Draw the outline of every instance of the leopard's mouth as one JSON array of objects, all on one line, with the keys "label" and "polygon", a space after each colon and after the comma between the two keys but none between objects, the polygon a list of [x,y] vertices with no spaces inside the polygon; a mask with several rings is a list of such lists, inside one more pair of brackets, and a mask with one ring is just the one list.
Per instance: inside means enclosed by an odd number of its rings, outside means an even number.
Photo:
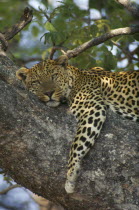
[{"label": "leopard's mouth", "polygon": [[43,94],[47,97],[47,102],[46,102],[48,106],[52,107],[56,107],[60,105],[60,104],[64,104],[68,102],[67,101],[66,97],[61,94],[61,92],[57,92],[54,90],[50,90],[52,91],[48,91]]},{"label": "leopard's mouth", "polygon": [[49,101],[47,101],[47,105],[51,107],[56,107],[60,105],[61,104],[67,104],[67,100],[66,97],[61,97],[59,101],[52,98],[49,98]]},{"label": "leopard's mouth", "polygon": [[50,100],[46,103],[49,107],[56,107],[60,105],[60,101]]}]

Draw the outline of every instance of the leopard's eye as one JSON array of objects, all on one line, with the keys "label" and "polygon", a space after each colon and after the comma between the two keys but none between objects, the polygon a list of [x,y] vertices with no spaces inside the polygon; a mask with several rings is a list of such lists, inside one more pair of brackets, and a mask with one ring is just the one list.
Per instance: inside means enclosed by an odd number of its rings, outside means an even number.
[{"label": "leopard's eye", "polygon": [[26,74],[23,73],[19,73],[19,76],[23,79],[21,80],[26,80],[26,76],[27,78]]},{"label": "leopard's eye", "polygon": [[34,80],[33,82],[32,80],[32,85],[41,84],[41,81],[39,80]]}]

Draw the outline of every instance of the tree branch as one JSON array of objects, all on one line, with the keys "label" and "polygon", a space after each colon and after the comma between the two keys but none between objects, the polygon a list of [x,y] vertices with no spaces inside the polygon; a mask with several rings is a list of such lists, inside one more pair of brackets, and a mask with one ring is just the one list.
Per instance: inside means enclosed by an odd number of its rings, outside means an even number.
[{"label": "tree branch", "polygon": [[12,26],[12,27],[7,30],[5,30],[7,31],[3,33],[5,37],[6,40],[10,40],[11,39],[19,32],[29,23],[31,22],[33,17],[32,13],[32,9],[31,11],[27,6],[24,10],[24,12],[20,19],[20,21]]},{"label": "tree branch", "polygon": [[67,48],[62,46],[56,46],[52,47],[50,54],[50,57],[49,55],[50,59],[53,59],[54,53],[58,50],[59,50],[64,54],[66,54],[65,50],[66,52],[67,50]]},{"label": "tree branch", "polygon": [[1,44],[0,48],[1,48],[5,51],[6,51],[8,47],[8,43],[6,39],[5,40],[5,36],[1,33],[0,34],[0,40]]},{"label": "tree branch", "polygon": [[97,37],[95,38],[90,40],[90,41],[84,43],[76,48],[72,50],[68,50],[66,54],[68,57],[69,58],[75,57],[84,51],[90,48],[91,47],[98,45],[105,42],[106,41],[114,37],[122,35],[129,35],[137,33],[139,33],[139,25],[135,25],[135,26],[128,27],[115,29],[110,31],[110,32],[107,33],[102,35],[103,36]]},{"label": "tree branch", "polygon": [[21,185],[16,184],[11,186],[10,186],[7,188],[1,191],[0,190],[0,195],[5,194],[11,190],[18,187],[21,187]]},{"label": "tree branch", "polygon": [[132,2],[128,0],[115,0],[122,5],[129,11],[134,15],[137,16],[139,16],[139,5],[135,4],[135,2]]},{"label": "tree branch", "polygon": [[69,150],[76,128],[76,122],[73,116],[69,115],[65,106],[60,106],[55,109],[48,107],[31,94],[27,93],[16,79],[15,74],[17,67],[6,56],[0,56],[0,144],[0,165],[16,182],[36,193],[55,203],[59,203],[67,210],[83,210],[90,209],[94,210],[119,209],[128,209],[129,204],[132,209],[137,209],[139,200],[138,193],[138,176],[139,166],[137,161],[138,151],[139,129],[136,123],[125,120],[109,111],[107,117],[107,121],[105,124],[100,136],[91,152],[87,156],[84,160],[82,166],[81,174],[78,180],[75,193],[70,195],[66,194],[64,187],[65,182]]},{"label": "tree branch", "polygon": [[10,28],[4,32],[0,34],[0,40],[2,44],[2,48],[5,52],[7,50],[8,46],[8,45],[7,41],[11,39],[19,32],[29,23],[31,22],[33,17],[32,13],[32,9],[31,11],[27,6],[24,10],[24,12],[22,16],[21,17],[19,22],[15,24]]},{"label": "tree branch", "polygon": [[[134,60],[139,61],[139,59],[134,57],[133,54],[133,52],[130,52],[124,49],[120,46],[121,45],[112,40],[112,43],[120,49],[126,56],[125,55],[124,60],[126,58],[130,61]],[[123,58],[122,57],[122,59],[123,59]]]}]

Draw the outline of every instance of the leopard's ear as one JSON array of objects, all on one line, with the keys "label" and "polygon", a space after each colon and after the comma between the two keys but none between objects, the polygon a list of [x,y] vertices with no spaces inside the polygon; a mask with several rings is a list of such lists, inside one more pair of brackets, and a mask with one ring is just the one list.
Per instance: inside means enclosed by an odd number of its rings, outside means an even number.
[{"label": "leopard's ear", "polygon": [[16,76],[19,80],[23,80],[24,81],[25,80],[27,75],[29,71],[30,70],[24,67],[23,67],[21,68],[16,72]]},{"label": "leopard's ear", "polygon": [[67,67],[68,63],[68,57],[65,55],[60,56],[58,59],[55,60],[57,65],[62,65],[65,69]]}]

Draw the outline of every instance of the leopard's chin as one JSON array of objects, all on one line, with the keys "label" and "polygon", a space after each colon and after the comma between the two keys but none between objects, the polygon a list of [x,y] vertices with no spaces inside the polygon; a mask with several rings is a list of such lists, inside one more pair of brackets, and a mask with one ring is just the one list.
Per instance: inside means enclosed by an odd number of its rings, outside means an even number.
[{"label": "leopard's chin", "polygon": [[60,102],[58,101],[49,101],[45,104],[47,104],[47,106],[52,107],[56,107],[60,105]]}]

